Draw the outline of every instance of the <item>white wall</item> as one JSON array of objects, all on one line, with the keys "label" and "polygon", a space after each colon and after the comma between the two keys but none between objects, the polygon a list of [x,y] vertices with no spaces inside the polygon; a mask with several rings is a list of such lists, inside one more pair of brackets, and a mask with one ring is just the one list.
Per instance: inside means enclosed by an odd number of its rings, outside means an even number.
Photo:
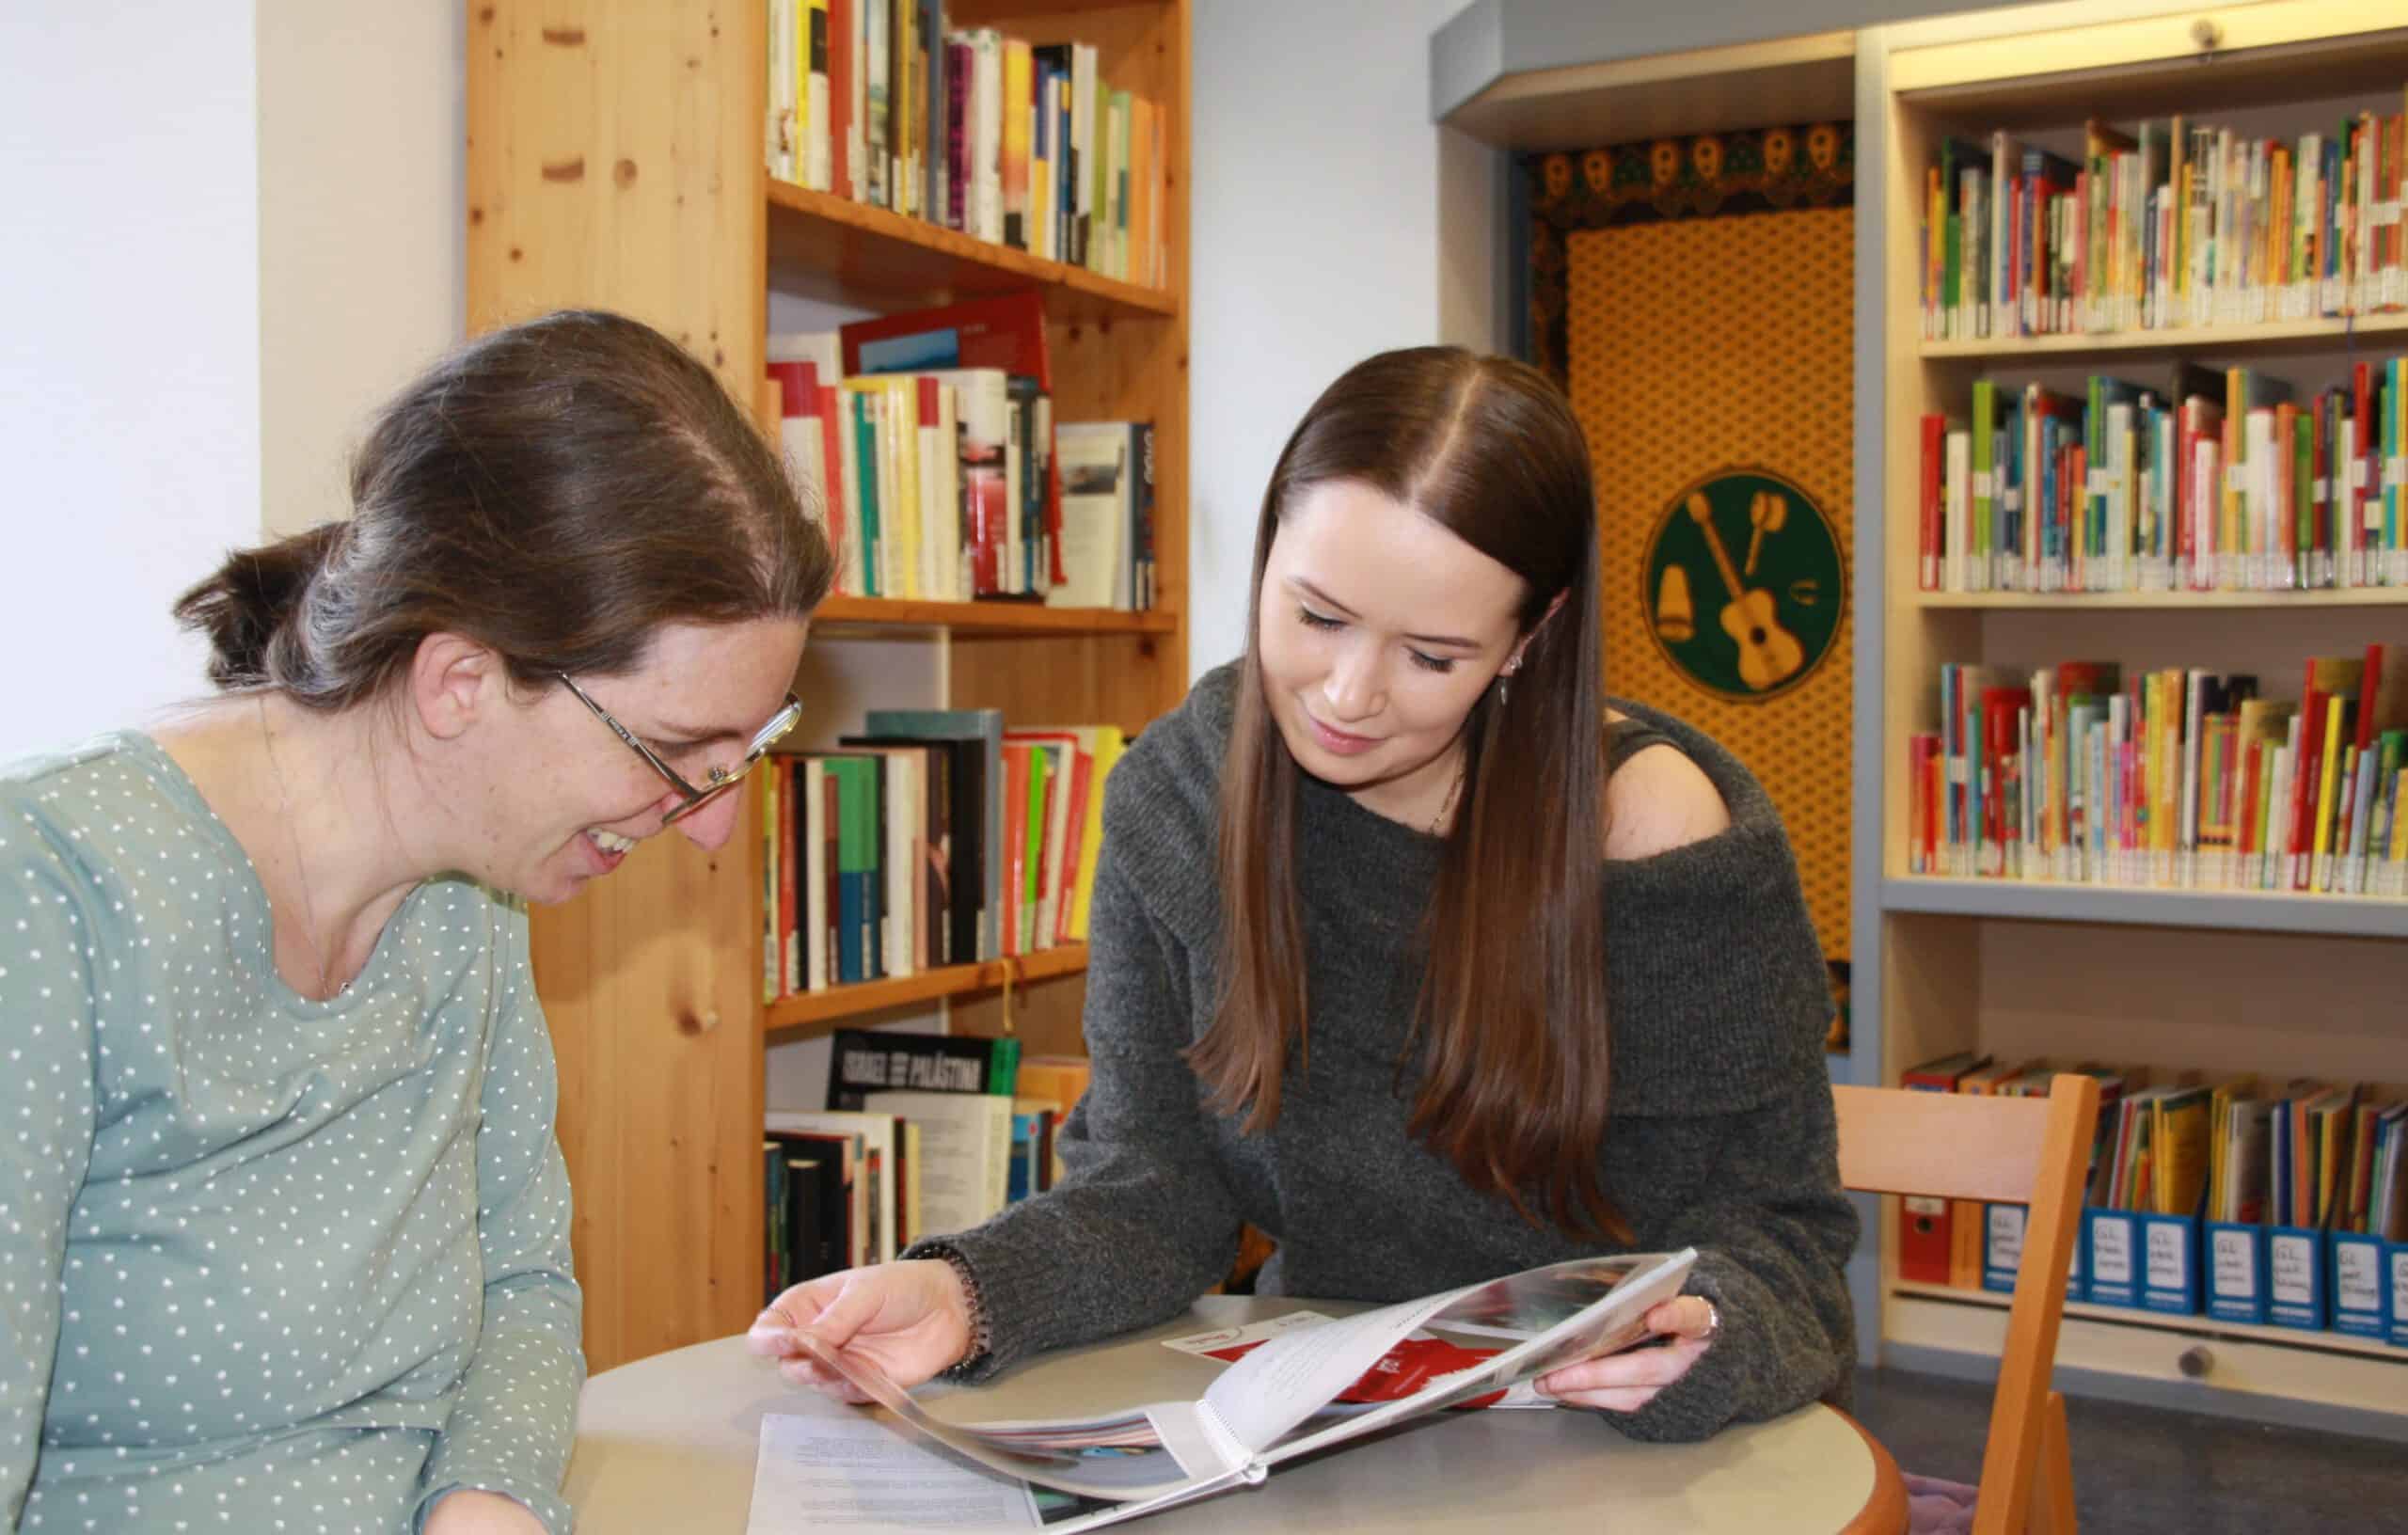
[{"label": "white wall", "polygon": [[1264,483],[1285,438],[1309,402],[1346,367],[1377,350],[1445,340],[1493,349],[1496,277],[1490,248],[1494,156],[1429,120],[1429,37],[1465,0],[1195,0],[1193,69],[1191,390],[1191,671],[1198,674],[1241,652],[1252,538]]},{"label": "white wall", "polygon": [[13,558],[0,621],[0,761],[127,722],[205,690],[199,645],[174,630],[167,606],[230,549],[341,512],[342,459],[376,402],[462,333],[464,11],[452,6],[333,0],[212,0],[179,8],[14,0],[0,8],[0,178],[9,207],[0,225],[0,287],[12,296],[0,341],[0,460],[10,467],[5,503]]},{"label": "white wall", "polygon": [[[198,648],[173,631],[166,605],[228,548],[340,512],[342,463],[375,403],[462,332],[464,14],[460,8],[325,0],[217,0],[124,20],[125,8],[22,0],[0,10],[0,57],[31,61],[0,95],[0,177],[13,205],[0,235],[0,281],[22,299],[0,344],[0,431],[26,570],[1,609],[0,759],[129,720],[201,688]],[[1303,407],[1341,369],[1376,349],[1444,339],[1493,346],[1492,158],[1428,121],[1428,35],[1462,0],[1198,1],[1195,13],[1192,667],[1198,673],[1239,651],[1252,527],[1271,462]]]},{"label": "white wall", "polygon": [[465,5],[412,0],[256,0],[259,96],[260,351],[262,529],[284,534],[347,514],[347,459],[381,402],[465,333]]},{"label": "white wall", "polygon": [[6,463],[9,572],[0,610],[0,761],[83,736],[202,688],[198,647],[177,637],[166,610],[175,594],[259,526],[257,97],[250,0],[177,7],[94,5],[86,0],[13,0],[0,8],[0,57],[9,61],[0,97],[0,180],[8,206],[0,222],[0,291],[10,295],[0,335],[0,463]]}]

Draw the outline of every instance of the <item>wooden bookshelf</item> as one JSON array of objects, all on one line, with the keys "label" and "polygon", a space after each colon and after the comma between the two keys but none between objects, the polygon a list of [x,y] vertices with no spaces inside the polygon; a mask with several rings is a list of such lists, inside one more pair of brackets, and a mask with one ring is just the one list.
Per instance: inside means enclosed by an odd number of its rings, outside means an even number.
[{"label": "wooden bookshelf", "polygon": [[[2408,1352],[2342,1335],[2255,1327],[2069,1303],[2059,1337],[2054,1374],[2060,1388],[2078,1394],[2101,1386],[2155,1404],[2266,1423],[2291,1420],[2327,1430],[2408,1437],[2408,1422],[2397,1411],[2408,1383]],[[1885,1355],[1910,1367],[1970,1374],[1994,1368],[2006,1325],[2006,1296],[1901,1283],[1885,1297]]]},{"label": "wooden bookshelf", "polygon": [[2036,365],[2092,357],[2121,357],[2195,354],[2229,356],[2298,352],[2305,348],[2346,349],[2353,344],[2369,347],[2408,346],[2408,313],[2378,313],[2354,317],[2327,318],[2219,326],[2191,326],[2087,334],[2067,334],[1920,341],[1916,355],[1926,361],[1960,360],[1996,362],[2033,358]]},{"label": "wooden bookshelf", "polygon": [[967,635],[1077,636],[1105,634],[1173,634],[1180,628],[1180,617],[1167,612],[1053,608],[1027,602],[954,602],[866,598],[837,594],[827,598],[813,620],[815,629],[886,629],[934,628]]},{"label": "wooden bookshelf", "polygon": [[987,242],[911,217],[771,179],[766,182],[769,209],[769,263],[773,281],[809,296],[858,304],[874,299],[882,307],[908,309],[1041,286],[1048,291],[1049,317],[1094,322],[1166,317],[1177,314],[1181,298],[1174,291],[1144,287]]},{"label": "wooden bookshelf", "polygon": [[[1879,388],[1864,400],[1856,586],[1868,654],[1860,665],[1858,761],[1876,763],[1872,808],[1856,820],[1859,1079],[1893,1084],[1915,1064],[1968,1048],[2005,1058],[2384,1082],[2408,1079],[2408,1035],[2371,1023],[2408,983],[2408,902],[2391,899],[1909,876],[1907,738],[1938,725],[1938,670],[1944,661],[2027,668],[2080,658],[2257,673],[2268,696],[2296,698],[2305,658],[2408,638],[2408,591],[2069,593],[1929,593],[1917,590],[1920,417],[1966,409],[1973,379],[2180,356],[2323,379],[2352,358],[2408,352],[2408,315],[2239,326],[1942,342],[1922,339],[1919,230],[1925,173],[1943,136],[2008,129],[2053,148],[2074,143],[2093,114],[2123,126],[2178,110],[2205,124],[2247,107],[2249,133],[2329,131],[2335,99],[2380,87],[2396,114],[2408,66],[2396,8],[2348,0],[2273,0],[2214,13],[2221,46],[2204,55],[2192,35],[2198,11],[2109,17],[2067,4],[1931,19],[1881,27],[1861,57],[1860,97],[1876,118],[1859,122],[1860,197],[1877,197],[1878,245],[1857,255],[1875,267],[1881,309],[1867,342]],[[2057,1361],[2067,1387],[2332,1427],[2408,1433],[2400,1352],[2339,1337],[2070,1306]],[[1899,1282],[1895,1201],[1884,1201],[1877,1316],[1883,1358],[1973,1374],[1995,1370],[2006,1298]],[[2186,1376],[2179,1359],[2199,1344],[2217,1361],[2204,1385]]]},{"label": "wooden bookshelf", "polygon": [[2173,610],[2239,609],[2279,609],[2294,608],[2408,608],[2408,587],[2360,587],[2330,589],[2154,592],[2133,591],[2063,593],[1917,592],[1907,599],[1909,606],[1925,609],[1979,609],[2039,611],[2069,611],[2122,609]]},{"label": "wooden bookshelf", "polygon": [[2391,897],[2294,893],[2172,889],[2010,879],[1903,876],[1883,879],[1880,894],[1885,910],[2027,921],[2101,923],[2178,928],[2375,938],[2408,939],[2408,900]]},{"label": "wooden bookshelf", "polygon": [[[2176,1315],[2133,1308],[2068,1301],[2063,1308],[2067,1317],[2197,1338],[2223,1338],[2292,1350],[2305,1354],[2325,1353],[2358,1355],[2385,1361],[2397,1369],[2408,1372],[2408,1352],[2382,1340],[2326,1331],[2308,1331],[2274,1326],[2233,1322],[2204,1315]],[[1902,1280],[1894,1284],[1893,1294],[2004,1311],[2013,1298],[2006,1293]],[[2408,1390],[2408,1374],[2399,1381],[2400,1389]]]},{"label": "wooden bookshelf", "polygon": [[1087,946],[1079,942],[1008,959],[938,968],[908,977],[837,987],[784,997],[764,1008],[762,1025],[764,1033],[822,1029],[860,1016],[937,1000],[1001,990],[1007,982],[1018,985],[1076,974],[1085,970]]},{"label": "wooden bookshelf", "polygon": [[[1056,419],[1146,419],[1155,426],[1156,602],[1150,613],[1053,609],[1035,605],[832,598],[817,615],[804,668],[870,666],[859,652],[926,646],[943,706],[1002,708],[1008,721],[1111,723],[1133,735],[1184,696],[1187,679],[1189,0],[951,0],[948,26],[994,26],[1038,43],[1076,40],[1098,48],[1101,78],[1165,106],[1167,281],[1152,287],[1124,282],[769,179],[762,159],[768,32],[763,7],[722,12],[673,0],[621,0],[584,8],[576,28],[532,0],[494,0],[470,10],[467,55],[468,320],[472,333],[563,306],[606,306],[654,323],[710,363],[736,398],[753,407],[759,397],[771,292],[882,312],[1034,287],[1045,305]],[[577,1200],[575,1240],[593,1369],[743,1329],[759,1308],[764,1235],[758,1152],[767,1043],[900,1010],[945,1005],[956,1033],[1018,1029],[1032,1051],[1076,1050],[1086,949],[1072,945],[1014,960],[1008,1018],[1001,961],[763,1002],[761,798],[755,792],[735,836],[708,854],[673,835],[650,840],[610,878],[533,921],[535,969],[561,1069],[559,1132]],[[879,682],[855,679],[809,731],[850,732]]]}]

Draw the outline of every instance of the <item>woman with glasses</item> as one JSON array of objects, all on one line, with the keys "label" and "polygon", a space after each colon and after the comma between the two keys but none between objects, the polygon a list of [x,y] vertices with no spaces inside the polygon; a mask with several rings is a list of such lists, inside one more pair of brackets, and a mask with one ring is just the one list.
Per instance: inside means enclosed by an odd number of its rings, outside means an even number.
[{"label": "woman with glasses", "polygon": [[1057,1141],[1066,1177],[972,1232],[929,1234],[898,1263],[809,1281],[777,1299],[751,1339],[799,1382],[842,1389],[796,1342],[799,1330],[908,1384],[943,1371],[980,1380],[1024,1355],[1170,1318],[1228,1272],[1246,1225],[1276,1239],[1262,1290],[1391,1303],[1578,1256],[1698,1247],[1687,1293],[1650,1312],[1664,1345],[1562,1365],[1537,1384],[1562,1404],[1606,1411],[1633,1437],[1690,1439],[1846,1391],[1854,1349],[1844,1271],[1858,1222],[1837,1181],[1834,1109],[1820,1047],[1832,1005],[1790,847],[1768,796],[1730,752],[1675,719],[1604,696],[1594,494],[1589,448],[1561,393],[1527,366],[1444,347],[1375,356],[1331,384],[1294,431],[1274,469],[1258,524],[1247,654],[1206,676],[1113,769],[1094,896],[1084,1029],[1094,1073]]},{"label": "woman with glasses", "polygon": [[387,405],[355,460],[350,518],[232,558],[179,602],[178,617],[206,637],[218,695],[150,732],[119,732],[0,775],[0,1529],[566,1532],[571,1513],[557,1495],[583,1370],[551,1048],[530,973],[525,902],[563,900],[669,828],[708,849],[731,836],[741,799],[727,793],[800,712],[788,688],[832,558],[778,459],[705,368],[645,325],[607,314],[565,311],[483,337],[439,363]]}]

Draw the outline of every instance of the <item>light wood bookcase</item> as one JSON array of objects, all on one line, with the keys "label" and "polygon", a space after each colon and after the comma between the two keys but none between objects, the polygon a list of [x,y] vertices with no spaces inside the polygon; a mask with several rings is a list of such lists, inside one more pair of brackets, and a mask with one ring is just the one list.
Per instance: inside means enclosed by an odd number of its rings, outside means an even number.
[{"label": "light wood bookcase", "polygon": [[[1875,700],[1860,700],[1860,730],[1875,731],[1878,815],[1858,816],[1859,942],[1877,944],[1878,1080],[1955,1050],[1977,1047],[1995,1055],[2395,1082],[2408,1079],[2408,901],[2121,888],[1909,877],[1907,736],[1938,727],[1938,667],[1946,660],[2031,667],[2075,658],[2255,673],[2271,697],[2296,697],[2305,657],[2408,640],[2408,591],[2042,596],[1917,591],[1918,418],[1928,410],[1964,415],[1976,376],[2054,381],[2092,372],[2154,369],[2175,356],[2258,366],[2320,389],[2352,358],[2408,351],[2408,315],[2184,331],[1927,342],[1920,340],[1918,226],[1925,171],[1944,133],[1986,135],[1997,127],[2079,155],[2083,119],[2096,114],[2124,126],[2174,112],[2271,135],[2331,129],[2342,104],[2382,100],[2397,114],[2408,71],[2408,14],[2389,0],[2269,0],[2216,8],[2052,6],[1906,24],[1862,35],[1859,150],[1875,144],[1859,186],[1881,200],[1880,242],[1858,260],[1880,262],[1877,423],[1858,439],[1877,451],[1878,496],[1864,498],[1859,597],[1876,618]],[[2169,1403],[2408,1436],[2408,1351],[2344,1337],[2071,1305],[2056,1355],[2063,1384]],[[1894,1207],[1885,1211],[1877,1315],[1883,1358],[1964,1370],[1998,1354],[2007,1299],[1899,1281]]]},{"label": "light wood bookcase", "polygon": [[[1146,419],[1155,425],[1158,609],[1146,614],[832,597],[818,614],[803,670],[892,641],[929,654],[939,700],[953,707],[998,707],[1018,723],[1111,722],[1132,734],[1181,699],[1187,687],[1187,300],[1190,8],[1188,0],[948,0],[948,25],[992,25],[1038,42],[1075,40],[1098,46],[1102,77],[1166,107],[1168,282],[1159,289],[1124,283],[768,178],[761,150],[767,78],[764,8],[663,0],[470,0],[467,18],[467,319],[471,334],[560,307],[609,307],[657,324],[710,363],[738,401],[761,399],[770,291],[879,312],[1034,287],[1045,295],[1058,419]],[[593,1369],[744,1329],[761,1305],[764,1240],[760,1166],[765,1045],[889,1010],[951,999],[956,1032],[1019,1031],[1030,1052],[1078,1052],[1085,947],[762,1003],[760,796],[753,793],[739,834],[711,856],[673,836],[653,839],[607,881],[534,919],[535,967],[561,1068],[560,1135],[576,1196],[575,1244]],[[857,716],[809,721],[815,740],[860,725]],[[885,702],[846,690],[845,708]]]}]

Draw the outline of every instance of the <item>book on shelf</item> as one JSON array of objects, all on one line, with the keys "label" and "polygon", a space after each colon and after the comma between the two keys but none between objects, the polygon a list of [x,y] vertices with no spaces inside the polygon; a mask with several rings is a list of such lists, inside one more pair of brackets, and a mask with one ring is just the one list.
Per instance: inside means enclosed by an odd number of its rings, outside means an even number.
[{"label": "book on shelf", "polygon": [[1144,286],[1168,281],[1167,231],[1160,211],[1169,196],[1169,128],[1164,103],[1114,86],[1101,72],[1097,46],[1079,42],[1038,43],[994,27],[955,28],[940,0],[769,0],[766,164],[774,179],[901,214],[988,242]]},{"label": "book on shelf", "polygon": [[955,1234],[979,1225],[1005,1208],[1008,1197],[1014,1112],[1012,1097],[998,1094],[898,1088],[868,1091],[861,1096],[861,1107],[867,1113],[893,1115],[911,1127],[918,1219],[911,1228],[912,1238]]},{"label": "book on shelf", "polygon": [[1925,339],[1949,340],[2245,324],[2394,311],[2408,307],[2408,254],[2398,212],[2408,193],[2408,116],[2363,109],[2322,130],[2276,138],[2178,117],[2140,119],[2129,129],[2096,117],[2083,123],[2079,163],[2000,131],[1984,139],[1946,135],[1935,149],[1924,193],[1920,307]]},{"label": "book on shelf", "polygon": [[941,1417],[867,1361],[830,1350],[807,1334],[796,1335],[806,1351],[895,1415],[896,1431],[928,1438],[1007,1478],[1085,1500],[1048,1528],[1089,1529],[1260,1482],[1274,1467],[1303,1455],[1337,1451],[1361,1437],[1450,1408],[1503,1403],[1539,1405],[1523,1387],[1553,1368],[1640,1343],[1649,1308],[1678,1294],[1697,1253],[1576,1258],[1336,1320],[1302,1310],[1243,1327],[1168,1337],[1140,1337],[1083,1356],[1074,1365],[1097,1406],[1089,1413],[1032,1418],[1009,1409],[1008,1382],[994,1391],[1006,1416],[981,1421],[977,1395],[949,1399]]},{"label": "book on shelf", "polygon": [[[1902,1195],[1898,1259],[1899,1276],[1910,1282],[1950,1284],[1954,1245],[1952,1201],[1937,1196]],[[1969,1050],[1910,1067],[1901,1077],[1901,1086],[1910,1090],[1955,1093],[1959,1082],[1970,1072],[1989,1064],[1989,1055]]]},{"label": "book on shelf", "polygon": [[864,733],[841,736],[834,750],[776,754],[762,773],[764,1000],[1035,953],[1085,941],[1100,850],[1101,787],[1126,747],[1117,726],[1083,725],[1006,730],[999,711],[869,710]]},{"label": "book on shelf", "polygon": [[1020,1053],[1019,1040],[1009,1037],[998,1038],[897,1031],[845,1028],[832,1032],[826,1109],[851,1112],[866,1108],[865,1096],[878,1091],[913,1091],[990,1096],[1008,1101],[1015,1095]]},{"label": "book on shelf", "polygon": [[2115,664],[2075,661],[2020,674],[1991,666],[1942,663],[1938,687],[1940,727],[1905,737],[1909,873],[2168,888],[2395,896],[2408,894],[2408,844],[2400,816],[2408,763],[2408,688],[2396,681],[2400,647],[2376,642],[2365,655],[2318,657],[2308,661],[2299,703],[2260,698],[2257,676],[2165,667],[2125,677]]},{"label": "book on shelf", "polygon": [[2408,552],[2398,510],[2408,475],[2397,445],[2408,391],[2400,359],[2353,365],[2352,381],[2296,401],[2290,381],[2258,368],[2213,370],[2178,358],[2153,374],[2089,374],[2082,398],[2056,394],[2042,383],[1980,378],[1971,384],[1962,419],[1940,410],[1920,416],[1918,584],[1934,592],[2083,593],[2344,590],[2408,585]]}]

